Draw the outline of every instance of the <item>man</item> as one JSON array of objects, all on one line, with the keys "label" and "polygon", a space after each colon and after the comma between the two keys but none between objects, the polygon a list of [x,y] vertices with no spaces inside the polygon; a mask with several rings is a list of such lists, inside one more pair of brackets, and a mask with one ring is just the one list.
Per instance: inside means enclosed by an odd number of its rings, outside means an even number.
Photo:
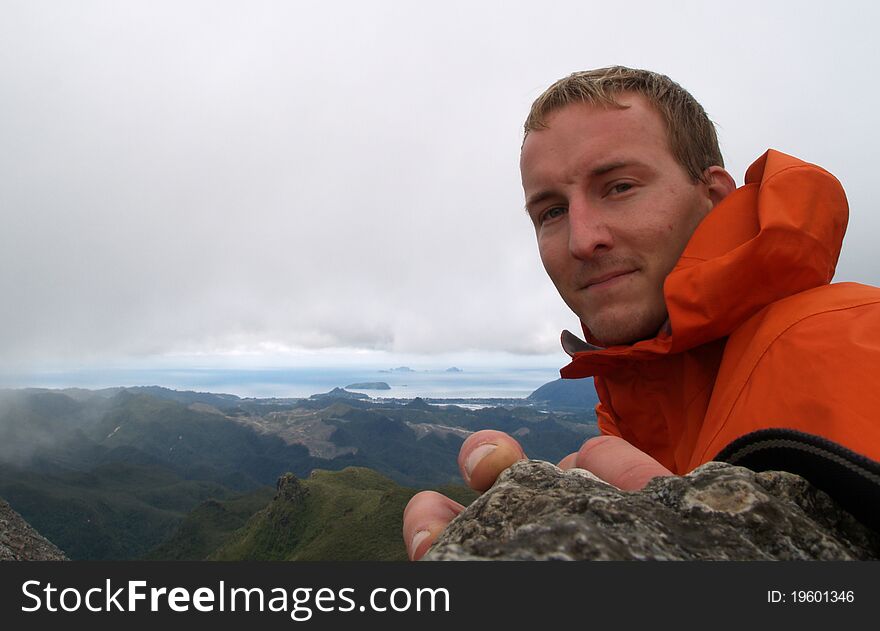
[{"label": "man", "polygon": [[[564,378],[594,377],[600,402],[596,411],[602,436],[589,440],[559,466],[584,468],[622,489],[638,490],[655,476],[683,474],[714,458],[758,469],[786,469],[805,476],[866,522],[880,526],[875,502],[880,479],[880,289],[849,283],[830,285],[847,222],[847,200],[837,180],[822,169],[771,150],[752,164],[740,189],[724,169],[714,127],[692,96],[664,75],[615,67],[574,74],[557,82],[535,101],[526,123],[520,164],[527,210],[534,225],[543,265],[566,303],[581,320],[586,342],[565,331],[561,341],[573,360],[561,371]],[[465,480],[476,490],[486,490],[502,470],[525,455],[515,440],[501,432],[482,431],[467,438],[458,459]],[[420,558],[443,528],[463,507],[438,494],[426,492],[413,497],[404,514],[404,536],[411,559]]]}]

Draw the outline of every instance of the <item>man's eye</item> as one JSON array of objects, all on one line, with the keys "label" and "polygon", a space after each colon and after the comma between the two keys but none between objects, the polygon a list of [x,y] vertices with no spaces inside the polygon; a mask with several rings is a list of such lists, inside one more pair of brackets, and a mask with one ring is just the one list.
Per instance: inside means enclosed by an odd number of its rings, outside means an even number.
[{"label": "man's eye", "polygon": [[616,184],[609,189],[609,194],[621,194],[626,192],[633,188],[632,184],[625,182],[620,183]]},{"label": "man's eye", "polygon": [[543,213],[540,218],[541,223],[551,220],[564,215],[567,211],[565,207],[552,207]]}]

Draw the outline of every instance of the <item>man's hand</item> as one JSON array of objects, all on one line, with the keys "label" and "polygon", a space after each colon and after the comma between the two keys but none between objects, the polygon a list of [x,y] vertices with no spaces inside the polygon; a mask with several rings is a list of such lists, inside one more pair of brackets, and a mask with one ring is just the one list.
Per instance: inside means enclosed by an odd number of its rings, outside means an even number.
[{"label": "man's hand", "polygon": [[[517,461],[526,457],[519,443],[506,433],[494,430],[482,430],[471,435],[464,441],[458,456],[459,470],[466,483],[475,490],[484,491],[490,488],[501,472]],[[411,561],[420,559],[451,520],[464,510],[464,506],[434,491],[424,491],[415,495],[409,502],[404,510],[403,536]]]},{"label": "man's hand", "polygon": [[[641,490],[653,477],[673,475],[670,471],[650,456],[634,447],[624,440],[614,436],[599,436],[586,441],[578,451],[564,458],[558,465],[562,469],[580,468],[588,470],[605,481],[623,490]],[[460,449],[458,462],[463,478],[471,488],[482,492],[490,488],[502,471],[517,461],[526,457],[519,443],[509,435],[495,430],[483,430],[470,435]],[[403,536],[411,561],[420,559],[452,519],[465,509],[462,505],[436,492],[426,491],[417,494],[410,500],[404,512]]]}]

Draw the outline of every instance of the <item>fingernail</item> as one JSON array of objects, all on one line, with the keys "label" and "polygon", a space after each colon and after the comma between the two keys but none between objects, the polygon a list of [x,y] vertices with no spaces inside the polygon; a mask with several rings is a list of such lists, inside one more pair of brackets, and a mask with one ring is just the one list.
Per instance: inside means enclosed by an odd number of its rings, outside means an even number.
[{"label": "fingernail", "polygon": [[415,554],[418,549],[418,546],[431,534],[429,530],[421,530],[416,532],[413,536],[411,540],[410,547],[410,555],[411,557]]},{"label": "fingernail", "polygon": [[465,465],[465,470],[469,478],[470,477],[474,469],[481,460],[487,455],[496,449],[497,445],[488,443],[479,446],[475,449],[471,453],[466,460]]}]

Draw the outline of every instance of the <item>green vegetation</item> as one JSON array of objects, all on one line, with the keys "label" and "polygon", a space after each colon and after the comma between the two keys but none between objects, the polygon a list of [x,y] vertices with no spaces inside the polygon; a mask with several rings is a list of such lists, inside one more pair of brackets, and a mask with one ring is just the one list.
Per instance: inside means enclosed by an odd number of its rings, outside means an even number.
[{"label": "green vegetation", "polygon": [[[227,542],[208,558],[217,560],[407,560],[401,534],[403,509],[416,490],[403,487],[369,469],[351,467],[337,472],[317,470],[306,480],[287,480],[271,504],[251,518],[245,527],[233,534]],[[456,489],[445,489],[461,501],[470,502],[477,494],[460,487]]]},{"label": "green vegetation", "polygon": [[[435,406],[423,400],[375,402],[352,397],[340,390],[306,400],[256,399],[146,387],[97,391],[0,390],[0,496],[72,559],[193,558],[314,559],[403,558],[400,532],[402,509],[415,490],[459,483],[456,457],[465,435],[482,428],[496,428],[515,435],[531,457],[557,462],[596,430],[593,409],[559,412],[520,400],[517,407],[489,407],[473,410],[452,405]],[[298,476],[302,497],[287,492],[274,499],[271,488],[286,471]],[[459,486],[444,491],[468,504],[470,496]]]},{"label": "green vegetation", "polygon": [[143,557],[148,560],[200,560],[204,559],[226,542],[235,531],[243,527],[252,516],[270,503],[274,496],[274,490],[268,487],[264,487],[253,492],[222,501],[211,499],[201,504],[186,517],[171,537]]},{"label": "green vegetation", "polygon": [[129,559],[139,557],[171,534],[189,510],[209,497],[226,498],[232,493],[220,485],[204,481],[184,480],[164,468],[114,463],[96,467],[87,472],[69,472],[65,475],[30,471],[25,472],[7,467],[0,467],[0,495],[44,536],[61,548],[72,559]]}]

